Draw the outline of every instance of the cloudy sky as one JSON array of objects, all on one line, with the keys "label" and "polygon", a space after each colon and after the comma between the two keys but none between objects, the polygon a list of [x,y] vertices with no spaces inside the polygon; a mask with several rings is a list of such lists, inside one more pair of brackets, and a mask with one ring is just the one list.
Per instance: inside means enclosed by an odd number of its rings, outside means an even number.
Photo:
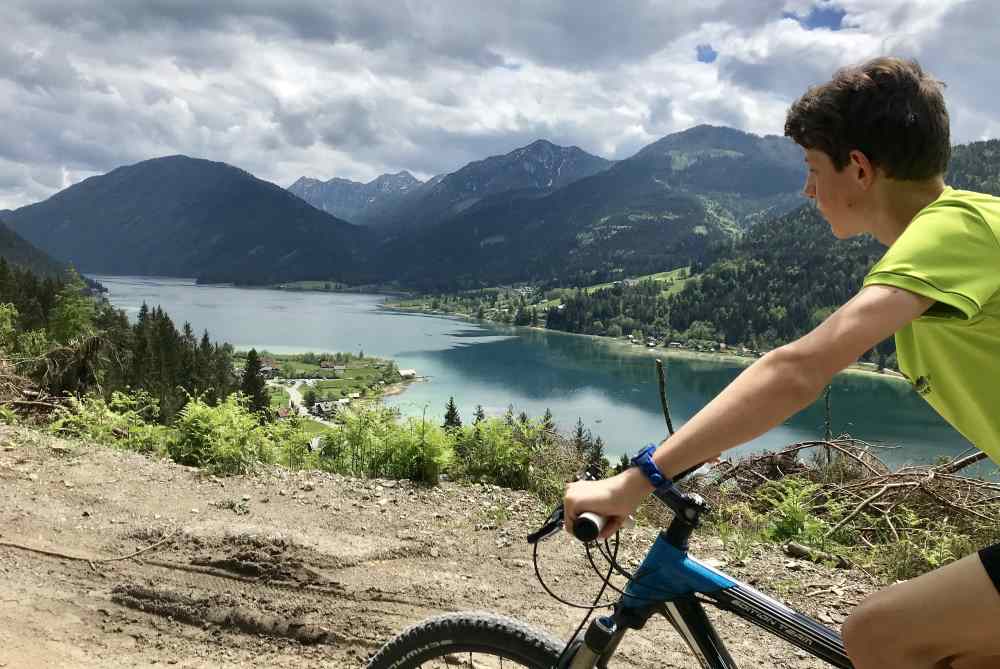
[{"label": "cloudy sky", "polygon": [[157,156],[181,153],[230,163],[286,187],[301,175],[326,179],[336,176],[363,181],[405,168],[421,179],[544,138],[613,159],[624,158],[660,136],[701,123],[724,124],[760,134],[781,132],[785,109],[810,84],[825,81],[836,67],[883,53],[912,56],[946,83],[956,142],[1000,137],[1000,84],[995,49],[1000,19],[992,0],[620,0],[175,0],[5,0],[0,8],[0,119],[0,210],[35,202],[87,176]]}]

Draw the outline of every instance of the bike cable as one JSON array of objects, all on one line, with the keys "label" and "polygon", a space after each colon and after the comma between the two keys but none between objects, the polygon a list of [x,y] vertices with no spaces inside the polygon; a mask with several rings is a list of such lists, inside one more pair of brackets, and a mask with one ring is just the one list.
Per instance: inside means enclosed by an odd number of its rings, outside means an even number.
[{"label": "bike cable", "polygon": [[[602,586],[592,604],[581,604],[568,601],[564,599],[551,590],[540,573],[538,557],[538,543],[534,544],[533,557],[534,569],[536,578],[547,594],[557,601],[565,605],[573,608],[584,609],[590,611],[611,606],[610,602],[606,604],[600,604],[600,599],[603,595],[609,584],[614,567],[609,566],[609,570],[606,576],[598,569],[590,556],[590,548],[589,544],[585,544],[588,557],[597,574],[602,579]],[[616,534],[614,553],[615,558],[618,552],[618,538]]]},{"label": "bike cable", "polygon": [[[556,666],[562,666],[567,654],[573,647],[572,641],[577,638],[595,610],[599,608],[606,608],[609,604],[600,605],[599,603],[610,582],[614,567],[610,566],[607,575],[602,575],[600,571],[596,571],[602,580],[602,585],[591,605],[581,605],[564,600],[549,588],[541,575],[538,564],[538,543],[534,543],[533,559],[535,574],[537,579],[545,591],[552,597],[565,605],[575,608],[587,609],[586,615],[570,637],[570,641],[565,645],[557,661]],[[585,544],[588,558],[596,570],[596,566],[591,556],[590,545]],[[616,533],[613,557],[617,557],[619,541]]]}]

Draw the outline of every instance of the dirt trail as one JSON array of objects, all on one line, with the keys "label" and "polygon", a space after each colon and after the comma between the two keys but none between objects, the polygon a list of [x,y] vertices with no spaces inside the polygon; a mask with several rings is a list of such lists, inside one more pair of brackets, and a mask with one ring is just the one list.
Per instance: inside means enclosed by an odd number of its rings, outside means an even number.
[{"label": "dirt trail", "polygon": [[[64,442],[27,429],[0,427],[0,667],[359,667],[391,635],[426,616],[455,610],[489,610],[521,618],[565,638],[580,620],[578,613],[552,600],[536,585],[525,535],[543,519],[546,512],[531,495],[491,487],[448,484],[426,489],[404,482],[356,480],[317,472],[293,473],[275,469],[257,477],[214,478],[189,468],[128,453]],[[869,589],[856,574],[793,561],[776,552],[759,550],[745,565],[729,562],[716,539],[695,542],[694,554],[721,561],[728,572],[828,622],[839,623],[850,606]],[[576,543],[561,537],[543,544],[543,572],[562,596],[576,600],[591,599],[598,586]],[[695,667],[666,621],[655,620],[647,629],[630,635],[622,645],[620,667]],[[729,619],[719,628],[741,666],[820,667],[819,662]],[[639,556],[655,534],[651,527],[631,531],[624,543],[628,554]],[[130,560],[96,561],[130,554],[162,541],[157,547]],[[67,554],[81,559],[60,558],[39,551]]]}]

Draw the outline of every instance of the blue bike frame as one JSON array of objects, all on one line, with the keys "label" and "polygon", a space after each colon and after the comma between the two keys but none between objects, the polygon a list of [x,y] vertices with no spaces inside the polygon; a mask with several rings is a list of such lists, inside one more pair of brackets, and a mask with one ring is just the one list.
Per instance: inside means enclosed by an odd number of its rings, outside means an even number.
[{"label": "blue bike frame", "polygon": [[[673,511],[674,517],[668,529],[661,531],[639,568],[632,575],[611,616],[602,617],[592,621],[584,638],[571,641],[563,654],[567,661],[559,665],[577,669],[605,668],[627,630],[642,628],[652,615],[659,613],[665,616],[685,640],[705,669],[736,669],[736,664],[705,613],[702,603],[712,604],[776,635],[814,656],[842,669],[853,669],[839,634],[810,618],[689,556],[688,543],[691,535],[701,522],[701,516],[710,510],[700,495],[683,493],[671,483],[660,487],[652,494]],[[574,520],[573,534],[583,540],[593,540],[599,533],[585,517]],[[560,527],[562,508],[543,528],[527,538],[532,544]]]},{"label": "blue bike frame", "polygon": [[[623,621],[633,621],[630,627],[640,627],[653,612],[663,613],[682,636],[707,669],[735,669],[736,665],[705,613],[701,603],[705,600],[723,610],[729,611],[755,625],[763,628],[836,667],[852,669],[840,635],[807,616],[801,614],[745,584],[735,580],[689,556],[686,550],[674,545],[670,531],[661,533],[627,587],[615,614]],[[613,651],[625,630],[621,629],[608,648]]]}]

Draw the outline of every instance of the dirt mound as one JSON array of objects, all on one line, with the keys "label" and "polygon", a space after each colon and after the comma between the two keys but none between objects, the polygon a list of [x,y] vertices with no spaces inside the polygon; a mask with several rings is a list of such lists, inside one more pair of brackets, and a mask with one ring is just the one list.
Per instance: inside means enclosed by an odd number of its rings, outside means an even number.
[{"label": "dirt mound", "polygon": [[297,640],[304,644],[331,643],[335,640],[331,630],[296,619],[293,612],[279,610],[271,613],[259,612],[258,608],[270,608],[270,602],[260,602],[257,607],[250,607],[225,595],[215,595],[200,598],[154,588],[136,585],[121,585],[113,588],[111,598],[114,602],[130,608],[159,615],[192,625],[203,627],[214,625],[251,634],[260,634]]}]

